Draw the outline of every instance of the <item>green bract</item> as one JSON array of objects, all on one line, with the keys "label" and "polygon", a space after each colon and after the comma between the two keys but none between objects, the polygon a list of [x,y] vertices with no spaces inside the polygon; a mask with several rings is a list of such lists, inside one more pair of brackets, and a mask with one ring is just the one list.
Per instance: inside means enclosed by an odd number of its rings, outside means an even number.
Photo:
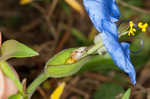
[{"label": "green bract", "polygon": [[74,49],[69,49],[65,50],[61,52],[56,55],[51,59],[47,62],[45,69],[45,73],[50,77],[56,77],[54,78],[60,77],[64,77],[72,75],[80,70],[80,69],[90,58],[90,56],[83,58],[80,60],[72,64],[67,64],[65,63],[70,56],[72,52]]}]

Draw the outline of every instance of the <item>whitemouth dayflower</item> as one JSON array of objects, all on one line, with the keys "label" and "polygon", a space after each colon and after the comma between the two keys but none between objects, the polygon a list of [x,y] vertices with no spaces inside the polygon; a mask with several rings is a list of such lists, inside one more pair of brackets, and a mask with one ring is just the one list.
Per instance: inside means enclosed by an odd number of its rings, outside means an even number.
[{"label": "whitemouth dayflower", "polygon": [[120,16],[120,12],[116,4],[115,0],[83,0],[84,5],[86,10],[87,11],[90,18],[92,22],[98,31],[101,32],[100,36],[107,51],[110,55],[114,61],[117,66],[124,71],[130,76],[131,81],[135,86],[136,82],[136,73],[134,68],[130,60],[130,55],[129,44],[125,42],[120,43],[118,40],[118,36],[117,27],[115,23],[114,22],[118,21],[118,20]]}]

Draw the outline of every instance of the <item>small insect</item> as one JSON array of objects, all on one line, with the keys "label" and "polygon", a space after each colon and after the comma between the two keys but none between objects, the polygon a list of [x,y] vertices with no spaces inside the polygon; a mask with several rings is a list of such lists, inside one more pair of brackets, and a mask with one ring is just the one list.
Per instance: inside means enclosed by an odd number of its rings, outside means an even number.
[{"label": "small insect", "polygon": [[69,58],[66,62],[67,64],[71,64],[81,59],[85,51],[86,52],[87,51],[87,47],[81,47],[77,49],[72,52],[70,57]]}]

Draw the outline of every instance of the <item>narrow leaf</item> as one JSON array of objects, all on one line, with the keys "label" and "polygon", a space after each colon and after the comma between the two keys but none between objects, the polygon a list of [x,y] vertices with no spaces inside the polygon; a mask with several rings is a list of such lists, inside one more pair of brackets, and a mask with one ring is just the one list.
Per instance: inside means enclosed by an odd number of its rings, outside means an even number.
[{"label": "narrow leaf", "polygon": [[19,42],[15,40],[9,40],[5,41],[2,45],[1,50],[2,58],[7,58],[5,59],[12,58],[12,57],[19,58],[30,57],[38,55],[38,53],[32,49]]},{"label": "narrow leaf", "polygon": [[121,99],[130,99],[130,97],[131,89],[129,88],[125,93]]}]

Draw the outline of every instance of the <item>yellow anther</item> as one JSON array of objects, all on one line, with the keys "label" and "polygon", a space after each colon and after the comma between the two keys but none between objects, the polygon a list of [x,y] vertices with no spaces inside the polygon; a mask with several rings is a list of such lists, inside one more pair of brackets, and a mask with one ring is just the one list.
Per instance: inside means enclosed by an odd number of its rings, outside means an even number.
[{"label": "yellow anther", "polygon": [[142,32],[146,32],[146,30],[148,26],[148,24],[147,23],[143,24],[144,23],[140,22],[139,21],[138,26],[142,31]]},{"label": "yellow anther", "polygon": [[130,28],[131,27],[135,26],[134,25],[134,24],[131,20],[129,23]]},{"label": "yellow anther", "polygon": [[134,27],[134,24],[131,20],[129,23],[130,30],[129,28],[128,36],[129,36],[133,35],[134,37],[136,30]]}]

